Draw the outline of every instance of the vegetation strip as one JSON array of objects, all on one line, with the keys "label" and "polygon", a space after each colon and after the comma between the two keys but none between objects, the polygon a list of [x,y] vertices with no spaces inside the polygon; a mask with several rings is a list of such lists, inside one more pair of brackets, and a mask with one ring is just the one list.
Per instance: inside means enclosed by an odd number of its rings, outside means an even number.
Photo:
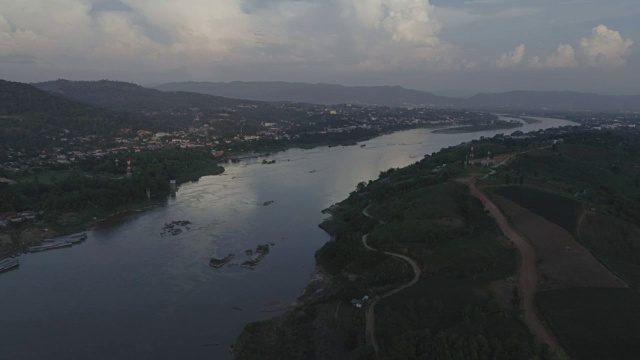
[{"label": "vegetation strip", "polygon": [[[368,250],[381,252],[394,257],[399,258],[407,262],[413,268],[414,276],[411,281],[392,290],[381,296],[374,299],[367,310],[366,321],[366,332],[370,342],[376,353],[379,352],[379,347],[375,333],[375,308],[376,304],[380,299],[388,297],[396,293],[414,285],[419,279],[421,274],[421,270],[417,263],[409,257],[399,254],[378,250],[373,248],[367,244],[368,233],[362,236],[362,243]],[[366,207],[362,212],[364,216],[376,220],[367,211]],[[384,224],[384,222],[377,220],[380,224]]]}]

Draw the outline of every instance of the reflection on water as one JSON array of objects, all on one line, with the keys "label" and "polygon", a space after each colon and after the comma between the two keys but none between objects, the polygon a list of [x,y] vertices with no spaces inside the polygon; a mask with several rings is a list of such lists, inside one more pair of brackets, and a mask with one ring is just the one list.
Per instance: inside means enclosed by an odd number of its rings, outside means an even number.
[{"label": "reflection on water", "polygon": [[[228,349],[247,322],[271,317],[278,313],[266,313],[259,310],[293,302],[304,287],[314,266],[314,253],[329,237],[317,227],[324,217],[321,210],[345,198],[358,182],[376,178],[380,172],[389,168],[406,166],[439,149],[484,136],[494,136],[500,130],[465,134],[432,134],[429,130],[419,129],[386,135],[366,142],[366,146],[319,148],[308,150],[293,149],[269,156],[276,164],[262,165],[262,159],[249,159],[241,163],[228,165],[224,174],[202,178],[199,182],[182,185],[175,198],[170,198],[165,206],[132,216],[113,226],[91,232],[86,243],[66,249],[22,256],[20,270],[0,275],[0,346],[3,358],[14,359],[106,359],[231,358]],[[247,259],[244,251],[269,242],[276,244],[254,271],[238,267],[215,269],[208,266],[209,257],[236,253],[235,263]],[[193,223],[178,236],[161,235],[164,224],[175,220],[188,220]],[[528,131],[571,124],[563,120],[543,119],[542,123],[525,125],[517,130]],[[266,201],[275,201],[268,206],[262,206]]]}]

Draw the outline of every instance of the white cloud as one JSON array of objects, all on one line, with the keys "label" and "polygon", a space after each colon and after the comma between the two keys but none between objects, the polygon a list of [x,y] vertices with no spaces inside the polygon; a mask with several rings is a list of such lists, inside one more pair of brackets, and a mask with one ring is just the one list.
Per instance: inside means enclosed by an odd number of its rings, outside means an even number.
[{"label": "white cloud", "polygon": [[179,2],[167,0],[112,0],[119,5],[93,10],[99,0],[0,0],[0,56],[29,55],[51,65],[60,67],[111,68],[126,67],[131,71],[136,66],[159,71],[185,66],[202,74],[218,63],[248,64],[285,62],[316,64],[320,62],[331,63],[332,67],[348,69],[361,64],[368,69],[409,68],[434,68],[446,66],[452,61],[455,48],[439,39],[440,23],[432,18],[433,9],[428,0],[330,0],[326,1],[290,0],[266,2],[247,11],[245,0],[186,0]]},{"label": "white cloud", "polygon": [[582,38],[579,42],[581,52],[577,55],[573,46],[566,44],[560,44],[555,52],[544,58],[537,56],[533,57],[529,62],[529,66],[533,68],[572,68],[580,66],[593,67],[617,67],[625,65],[627,62],[626,57],[631,53],[630,49],[634,42],[629,39],[624,39],[618,31],[611,30],[602,24],[592,29],[591,37],[587,38]]},{"label": "white cloud", "polygon": [[362,60],[356,65],[355,69],[369,69],[384,70],[392,68],[415,68],[422,69],[451,68],[457,48],[439,39],[439,33],[442,27],[440,22],[433,18],[434,9],[427,0],[363,0],[359,1],[345,0],[335,0],[342,15],[341,20],[348,23],[354,49]]},{"label": "white cloud", "polygon": [[519,44],[515,49],[507,52],[501,55],[494,63],[497,67],[502,68],[511,68],[516,66],[521,63],[524,57],[525,51],[525,44]]},{"label": "white cloud", "polygon": [[538,68],[569,68],[576,67],[578,64],[575,54],[574,48],[570,45],[566,44],[560,44],[555,52],[543,59],[537,56],[533,57],[529,64],[531,67]]},{"label": "white cloud", "polygon": [[633,43],[632,39],[624,39],[618,31],[608,29],[605,25],[600,25],[592,29],[591,37],[580,39],[580,47],[585,58],[586,66],[599,67],[617,67],[625,65],[627,62],[626,57],[630,54]]},{"label": "white cloud", "polygon": [[[156,74],[189,74],[193,78],[232,77],[237,76],[264,78],[272,76],[268,69],[280,69],[284,75],[303,80],[313,71],[318,78],[330,73],[337,78],[351,75],[365,79],[402,72],[423,76],[431,70],[443,69],[483,71],[488,67],[509,68],[529,66],[538,68],[611,67],[624,65],[630,54],[633,41],[604,26],[594,28],[591,35],[570,45],[561,43],[552,53],[525,59],[531,49],[522,44],[503,54],[486,45],[488,41],[499,46],[522,33],[508,30],[531,18],[531,12],[542,12],[542,7],[526,2],[507,1],[508,6],[467,6],[443,5],[436,8],[427,0],[214,0],[0,0],[0,77],[12,77],[16,68],[27,74],[38,72],[52,78],[65,74],[135,74],[145,72]],[[539,42],[530,37],[517,39],[513,44]],[[454,45],[444,40],[445,34],[464,47]],[[563,36],[562,29],[557,27],[557,39]]]},{"label": "white cloud", "polygon": [[433,8],[428,1],[418,0],[366,0],[362,1],[343,1],[344,6],[354,8],[357,19],[366,27],[383,29],[390,35],[392,40],[396,41],[431,46],[437,45],[439,42],[437,35],[441,27],[439,23],[431,18]]}]

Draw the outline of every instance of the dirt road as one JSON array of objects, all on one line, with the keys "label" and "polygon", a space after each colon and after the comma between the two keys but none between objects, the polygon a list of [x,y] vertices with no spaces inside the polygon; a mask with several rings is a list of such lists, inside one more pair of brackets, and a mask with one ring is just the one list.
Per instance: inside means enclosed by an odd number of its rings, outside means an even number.
[{"label": "dirt road", "polygon": [[[419,279],[421,274],[421,270],[416,262],[412,259],[404,255],[378,250],[368,245],[367,241],[369,233],[362,236],[362,243],[368,250],[375,251],[379,251],[391,256],[399,258],[409,263],[413,270],[414,274],[413,279],[409,282],[391,290],[381,296],[376,297],[370,304],[367,310],[366,317],[366,333],[369,340],[376,353],[379,351],[379,347],[375,333],[375,306],[379,300],[385,298],[414,285]],[[363,215],[375,220],[367,211],[367,207],[363,211]],[[384,222],[377,220],[382,224],[384,224]]]},{"label": "dirt road", "polygon": [[461,182],[468,184],[472,195],[482,201],[486,209],[496,221],[504,235],[513,242],[520,252],[521,256],[521,260],[517,275],[517,280],[522,299],[522,307],[524,314],[524,321],[530,330],[538,340],[549,345],[552,349],[558,349],[558,344],[557,340],[550,330],[548,330],[536,312],[534,297],[537,290],[538,282],[538,274],[536,266],[536,253],[532,246],[521,236],[515,231],[506,218],[495,204],[475,185],[476,177],[458,180]]}]

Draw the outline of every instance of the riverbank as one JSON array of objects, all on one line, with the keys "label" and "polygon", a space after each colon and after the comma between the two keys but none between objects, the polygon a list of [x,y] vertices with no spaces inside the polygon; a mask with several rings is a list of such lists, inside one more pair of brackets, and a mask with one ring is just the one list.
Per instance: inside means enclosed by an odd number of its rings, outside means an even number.
[{"label": "riverbank", "polygon": [[[509,281],[517,267],[518,256],[510,242],[502,236],[493,219],[486,214],[481,203],[470,195],[468,187],[452,180],[472,173],[487,171],[481,167],[464,166],[465,152],[456,147],[444,150],[407,167],[383,172],[380,178],[358,187],[347,199],[328,209],[332,217],[319,226],[333,237],[316,254],[316,264],[332,276],[332,286],[311,302],[301,303],[278,318],[251,323],[245,327],[236,344],[237,359],[277,359],[284,347],[293,357],[310,358],[374,358],[376,352],[382,358],[400,357],[422,349],[429,357],[461,350],[479,352],[488,357],[506,359],[523,357],[553,358],[554,352],[536,342],[520,318],[520,294]],[[469,152],[471,147],[485,147],[495,154],[506,148],[499,137],[464,145]],[[515,149],[528,148],[536,140],[510,141],[509,146]],[[394,255],[414,261],[412,271],[405,261],[399,259]],[[481,349],[477,347],[478,338],[489,345]],[[381,251],[366,251],[369,246]],[[370,205],[371,216],[365,209]],[[432,203],[443,204],[434,208]]]},{"label": "riverbank", "polygon": [[434,130],[433,133],[447,134],[468,133],[484,131],[499,130],[507,130],[512,129],[519,128],[523,126],[523,124],[517,121],[497,121],[490,124],[476,125],[464,126],[449,128]]},{"label": "riverbank", "polygon": [[[95,208],[89,211],[60,211],[48,213],[45,217],[29,221],[25,221],[15,224],[8,224],[0,233],[0,257],[16,255],[27,252],[29,247],[42,245],[44,239],[68,235],[83,231],[88,231],[105,224],[125,218],[131,215],[162,206],[172,191],[155,194],[142,200],[135,200],[117,207],[103,210]],[[176,182],[178,186],[185,183],[197,181],[203,176],[219,175],[224,172],[224,168],[216,164],[180,174]]]},{"label": "riverbank", "polygon": [[74,212],[61,213],[53,222],[49,221],[39,220],[30,223],[26,223],[6,229],[0,233],[0,256],[13,256],[28,252],[29,247],[42,245],[45,239],[65,236],[85,231],[89,231],[104,224],[128,217],[128,216],[155,208],[162,205],[162,201],[150,202],[139,202],[131,204],[108,213],[83,214]]}]

